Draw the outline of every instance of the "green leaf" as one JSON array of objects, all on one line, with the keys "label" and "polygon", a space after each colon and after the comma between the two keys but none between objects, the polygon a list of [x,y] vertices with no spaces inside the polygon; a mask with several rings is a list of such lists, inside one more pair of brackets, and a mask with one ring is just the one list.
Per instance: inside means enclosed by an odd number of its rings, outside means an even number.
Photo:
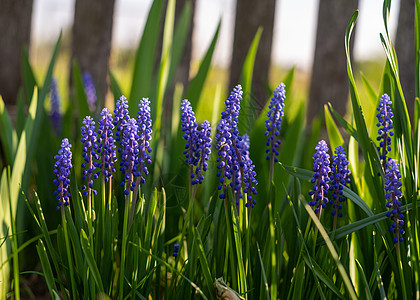
[{"label": "green leaf", "polygon": [[206,256],[205,255],[203,246],[200,235],[196,228],[194,226],[193,229],[193,233],[195,241],[194,246],[195,244],[196,249],[204,276],[207,286],[209,292],[209,296],[214,294],[213,285],[213,281],[211,273]]},{"label": "green leaf", "polygon": [[10,118],[1,95],[0,96],[0,142],[1,152],[5,155],[0,155],[1,159],[5,159],[4,163],[7,165],[13,165],[14,155],[16,151],[17,143],[17,135],[14,129]]},{"label": "green leaf", "polygon": [[240,83],[241,83],[243,92],[244,92],[242,101],[241,102],[241,112],[239,115],[238,126],[239,132],[246,133],[252,128],[256,118],[254,110],[255,105],[252,105],[251,101],[253,101],[251,96],[252,92],[252,80],[254,65],[259,43],[263,31],[262,27],[259,27],[250,46],[242,68]]},{"label": "green leaf", "polygon": [[339,289],[336,287],[334,283],[321,267],[317,264],[316,259],[313,258],[309,259],[309,255],[306,253],[302,253],[302,257],[303,257],[306,264],[307,265],[312,269],[318,278],[319,279],[332,291],[333,291],[336,296],[341,299],[345,299],[345,297],[341,294]]},{"label": "green leaf", "polygon": [[56,287],[53,274],[51,267],[46,250],[46,249],[42,240],[40,239],[36,247],[41,264],[42,268],[44,272],[45,279],[50,293],[50,295],[56,294]]},{"label": "green leaf", "polygon": [[142,36],[138,46],[133,67],[133,72],[132,83],[129,98],[128,96],[130,116],[136,113],[137,107],[136,103],[143,97],[149,98],[153,96],[153,91],[154,69],[157,45],[160,33],[160,26],[163,14],[163,0],[156,0],[152,2]]},{"label": "green leaf", "polygon": [[358,299],[351,280],[346,271],[340,260],[337,252],[328,235],[320,221],[310,206],[306,202],[304,198],[300,198],[304,206],[310,217],[319,231],[326,244],[329,251],[333,259],[337,266],[339,272],[344,282],[344,284],[348,292],[351,299]]},{"label": "green leaf", "polygon": [[91,245],[89,243],[88,238],[84,230],[82,229],[81,228],[80,241],[82,249],[83,252],[90,271],[94,280],[95,284],[96,285],[100,292],[104,292],[104,289],[102,283],[101,277],[92,253]]},{"label": "green leaf", "polygon": [[326,126],[329,138],[329,140],[331,148],[331,152],[332,152],[339,146],[344,146],[344,140],[332,117],[327,107],[327,105],[324,105],[324,110]]},{"label": "green leaf", "polygon": [[201,95],[210,67],[213,55],[218,38],[221,25],[221,21],[219,21],[216,31],[203,59],[200,64],[198,71],[194,77],[191,81],[185,94],[185,98],[189,100],[193,109],[197,108]]}]

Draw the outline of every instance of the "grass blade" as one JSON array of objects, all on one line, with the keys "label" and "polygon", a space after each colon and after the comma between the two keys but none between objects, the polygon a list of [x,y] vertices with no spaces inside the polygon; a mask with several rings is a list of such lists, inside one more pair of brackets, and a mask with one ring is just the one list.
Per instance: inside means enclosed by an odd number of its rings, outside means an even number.
[{"label": "grass blade", "polygon": [[331,255],[336,264],[340,274],[342,277],[345,286],[349,294],[350,298],[355,300],[358,299],[352,283],[344,267],[340,261],[338,254],[333,245],[328,235],[323,226],[316,215],[312,209],[302,197],[301,201],[303,204],[310,217],[319,231],[326,244]]}]

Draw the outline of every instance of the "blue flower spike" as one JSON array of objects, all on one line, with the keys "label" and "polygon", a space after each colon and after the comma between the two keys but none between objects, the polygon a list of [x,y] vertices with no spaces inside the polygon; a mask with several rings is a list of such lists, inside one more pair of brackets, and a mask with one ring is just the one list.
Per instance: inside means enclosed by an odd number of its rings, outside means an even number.
[{"label": "blue flower spike", "polygon": [[114,118],[113,125],[114,125],[116,129],[115,138],[116,141],[121,143],[121,139],[124,126],[125,126],[130,118],[128,110],[128,101],[124,95],[123,95],[116,101],[116,105],[114,111]]},{"label": "blue flower spike", "polygon": [[313,198],[308,204],[314,208],[314,212],[320,217],[321,209],[326,207],[326,203],[328,202],[328,198],[325,196],[328,194],[329,184],[330,163],[328,151],[329,149],[325,141],[321,139],[318,143],[315,148],[316,152],[313,156],[314,161],[313,164],[313,171],[315,172],[311,181],[313,185],[312,190],[308,194]]},{"label": "blue flower spike", "polygon": [[196,168],[194,174],[192,174],[192,179],[193,177],[192,184],[194,185],[198,184],[202,184],[204,177],[203,173],[207,171],[208,164],[207,162],[209,159],[211,152],[211,141],[212,143],[211,134],[212,129],[210,124],[206,119],[201,125],[201,130],[197,130],[195,149],[194,155]]},{"label": "blue flower spike", "polygon": [[265,122],[266,131],[265,132],[265,136],[267,136],[267,141],[266,145],[268,148],[266,151],[267,154],[266,159],[268,160],[272,159],[274,163],[279,161],[277,157],[279,155],[278,148],[281,142],[279,137],[280,133],[282,118],[284,115],[283,107],[284,109],[285,91],[285,87],[284,83],[280,83],[276,89],[270,103],[266,121]]},{"label": "blue flower spike", "polygon": [[343,215],[341,211],[343,207],[342,204],[347,199],[343,195],[343,187],[350,183],[350,171],[348,167],[349,163],[346,154],[345,150],[342,146],[338,146],[335,150],[332,159],[332,163],[330,179],[330,191],[332,191],[332,200],[329,201],[329,204],[332,205],[333,209],[331,213],[334,217],[342,217]]},{"label": "blue flower spike", "polygon": [[240,103],[242,99],[242,87],[238,84],[233,90],[228,98],[225,102],[226,109],[221,114],[221,119],[217,127],[217,132],[215,138],[217,144],[218,154],[217,161],[216,159],[218,171],[216,176],[220,177],[219,181],[218,190],[222,191],[219,196],[220,199],[225,199],[227,191],[227,180],[234,180],[230,184],[235,185],[234,192],[238,182],[232,177],[237,177],[239,167],[238,165],[239,161],[237,157],[235,146],[239,136],[239,131],[237,126],[240,107]]},{"label": "blue flower spike", "polygon": [[96,190],[93,189],[93,179],[98,179],[98,174],[93,172],[97,166],[96,161],[100,159],[96,152],[98,147],[97,142],[97,134],[95,131],[95,123],[90,116],[86,116],[83,120],[83,125],[81,129],[82,136],[81,141],[83,145],[82,152],[83,161],[82,166],[83,169],[82,174],[82,179],[83,181],[87,180],[87,185],[83,185],[82,189],[83,191],[83,195],[86,196],[90,193],[88,192],[91,191],[96,195]]},{"label": "blue flower spike", "polygon": [[389,231],[394,233],[394,237],[393,239],[394,243],[404,242],[403,236],[405,232],[403,228],[404,224],[404,216],[401,212],[401,207],[402,203],[399,199],[403,196],[401,191],[400,191],[402,184],[400,180],[401,179],[401,175],[399,170],[399,166],[396,160],[390,158],[387,163],[387,167],[385,171],[385,199],[389,202],[387,202],[386,206],[389,210],[386,215],[386,216],[390,218],[392,222],[391,226],[389,227]]},{"label": "blue flower spike", "polygon": [[377,149],[380,155],[380,158],[382,162],[383,170],[385,171],[387,164],[387,155],[390,150],[391,152],[391,138],[393,135],[393,120],[392,122],[393,114],[391,108],[392,102],[390,98],[387,94],[383,94],[379,100],[379,104],[377,110],[378,111],[377,115],[378,123],[375,125],[379,128],[378,133],[377,141],[379,141],[379,145]]},{"label": "blue flower spike", "polygon": [[69,190],[70,186],[70,176],[72,165],[71,159],[72,159],[71,145],[66,137],[65,139],[62,140],[60,149],[55,157],[54,172],[55,178],[53,182],[57,186],[57,190],[53,192],[55,196],[58,201],[57,210],[58,210],[63,206],[61,205],[68,206],[69,204],[69,199],[71,195]]},{"label": "blue flower spike", "polygon": [[124,131],[122,132],[121,151],[121,155],[120,170],[123,174],[123,180],[121,184],[123,186],[125,186],[124,194],[127,195],[132,191],[134,191],[135,185],[134,177],[137,173],[138,165],[138,155],[139,151],[138,138],[138,128],[137,123],[135,119],[130,119],[124,127]]},{"label": "blue flower spike", "polygon": [[181,127],[183,134],[183,139],[186,140],[185,148],[183,153],[185,156],[185,161],[190,167],[190,176],[193,177],[192,167],[196,164],[196,160],[194,154],[196,151],[196,146],[195,144],[198,138],[198,123],[197,125],[195,114],[192,109],[190,102],[186,99],[181,102]]},{"label": "blue flower spike", "polygon": [[148,175],[149,173],[146,164],[150,164],[152,163],[150,154],[152,150],[150,146],[150,141],[152,138],[152,123],[150,106],[150,102],[147,98],[143,98],[139,104],[139,108],[137,118],[138,134],[139,156],[138,158],[139,162],[139,167],[135,175],[141,178],[141,183],[146,182],[142,174]]},{"label": "blue flower spike", "polygon": [[115,163],[117,159],[116,154],[116,148],[115,141],[113,137],[113,130],[114,128],[112,115],[108,109],[104,108],[101,112],[99,122],[97,144],[98,144],[97,153],[100,159],[96,166],[101,170],[97,173],[102,175],[106,183],[113,177],[112,173],[116,172],[115,167]]}]

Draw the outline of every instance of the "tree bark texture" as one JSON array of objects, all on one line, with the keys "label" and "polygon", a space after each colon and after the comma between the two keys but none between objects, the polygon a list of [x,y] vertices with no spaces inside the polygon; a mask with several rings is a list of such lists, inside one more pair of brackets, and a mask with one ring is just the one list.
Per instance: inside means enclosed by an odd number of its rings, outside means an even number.
[{"label": "tree bark texture", "polygon": [[259,113],[262,109],[267,101],[270,92],[269,83],[269,73],[271,61],[271,57],[273,34],[274,21],[276,2],[275,0],[262,0],[258,1],[252,0],[237,0],[236,5],[236,13],[235,20],[234,37],[230,70],[229,89],[230,90],[239,83],[243,64],[254,37],[259,27],[262,26],[263,30],[256,56],[252,82],[252,91],[243,91],[246,92],[252,92],[251,96],[256,106],[256,112]]},{"label": "tree bark texture", "polygon": [[72,39],[72,57],[77,59],[82,72],[86,71],[90,73],[93,79],[96,88],[99,107],[103,107],[108,87],[107,79],[109,67],[109,61],[111,46],[114,6],[115,0],[76,0]]},{"label": "tree bark texture", "polygon": [[[320,0],[319,4],[318,21],[316,37],[316,43],[310,85],[308,110],[307,117],[310,125],[313,118],[323,112],[323,108],[324,104],[331,102],[335,110],[343,115],[345,113],[348,96],[348,81],[344,41],[345,30],[349,19],[353,13],[357,8],[358,0]],[[354,41],[354,33],[350,46],[352,51]]]},{"label": "tree bark texture", "polygon": [[0,92],[6,105],[12,105],[16,103],[18,91],[22,83],[22,68],[21,64],[22,58],[22,50],[26,47],[29,51],[31,27],[33,0],[0,0],[0,87]]},{"label": "tree bark texture", "polygon": [[395,45],[398,59],[400,80],[402,85],[407,106],[411,120],[413,120],[414,114],[415,84],[415,63],[414,26],[414,15],[415,9],[413,0],[401,0]]}]

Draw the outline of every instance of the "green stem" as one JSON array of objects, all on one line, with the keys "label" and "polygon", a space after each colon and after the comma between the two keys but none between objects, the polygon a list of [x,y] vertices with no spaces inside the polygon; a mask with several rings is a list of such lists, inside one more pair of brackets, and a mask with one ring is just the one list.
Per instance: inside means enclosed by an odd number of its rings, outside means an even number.
[{"label": "green stem", "polygon": [[14,214],[12,208],[12,204],[10,190],[10,184],[8,181],[8,187],[9,210],[11,220],[11,224],[13,248],[13,254],[12,252],[13,260],[13,267],[14,283],[14,287],[15,299],[18,300],[20,299],[20,289],[19,270],[19,266],[18,245],[16,229]]},{"label": "green stem", "polygon": [[67,221],[65,217],[65,207],[63,204],[61,207],[62,217],[62,221],[64,234],[67,254],[69,267],[70,273],[70,277],[69,279],[71,283],[72,295],[72,299],[77,299],[76,294],[76,290],[74,273],[72,257],[70,247],[67,225]]},{"label": "green stem", "polygon": [[398,262],[399,274],[401,283],[401,287],[402,295],[404,300],[407,300],[406,289],[402,263],[400,249],[400,242],[398,241],[396,245],[397,258]]},{"label": "green stem", "polygon": [[123,230],[122,239],[122,247],[121,256],[119,282],[120,280],[119,287],[119,295],[118,299],[122,300],[123,299],[123,295],[125,264],[125,260],[127,244],[127,237],[128,221],[130,208],[130,204],[132,199],[132,194],[131,192],[126,196],[126,200],[124,212]]}]

